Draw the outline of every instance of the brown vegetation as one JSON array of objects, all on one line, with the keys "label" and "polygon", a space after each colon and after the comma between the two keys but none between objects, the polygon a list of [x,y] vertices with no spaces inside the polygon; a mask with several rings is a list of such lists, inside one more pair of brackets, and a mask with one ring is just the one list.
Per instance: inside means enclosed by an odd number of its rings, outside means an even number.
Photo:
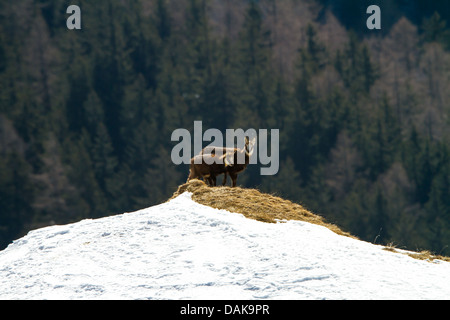
[{"label": "brown vegetation", "polygon": [[407,255],[415,259],[421,260],[425,260],[429,262],[433,262],[435,260],[440,260],[450,262],[450,257],[446,257],[441,255],[436,255],[431,252],[427,250],[423,250],[419,252],[405,251],[401,251],[397,249],[391,245],[390,245],[383,248],[384,250],[396,253],[399,253]]},{"label": "brown vegetation", "polygon": [[273,195],[263,193],[255,189],[250,189],[237,187],[233,188],[229,187],[209,187],[202,181],[197,179],[193,179],[182,185],[178,189],[173,195],[171,199],[187,191],[192,193],[192,199],[198,203],[212,207],[242,214],[246,217],[255,220],[270,223],[275,223],[279,220],[296,220],[303,221],[327,227],[337,234],[355,238],[335,225],[329,223],[322,217],[312,213],[300,205]]},{"label": "brown vegetation", "polygon": [[[349,233],[342,230],[337,226],[327,222],[324,218],[309,211],[300,205],[273,195],[263,193],[255,189],[223,187],[209,187],[202,181],[197,179],[193,179],[184,184],[179,186],[177,190],[169,200],[174,198],[185,192],[191,192],[193,200],[201,204],[212,207],[242,214],[247,218],[268,223],[274,223],[285,220],[295,220],[302,221],[323,226],[340,235],[349,237],[360,240]],[[397,250],[394,246],[390,245],[383,248],[384,250],[407,255],[415,259],[424,260],[431,262],[435,260],[450,261],[450,257],[446,257],[433,254],[429,251],[425,251],[415,252],[411,251]]]}]

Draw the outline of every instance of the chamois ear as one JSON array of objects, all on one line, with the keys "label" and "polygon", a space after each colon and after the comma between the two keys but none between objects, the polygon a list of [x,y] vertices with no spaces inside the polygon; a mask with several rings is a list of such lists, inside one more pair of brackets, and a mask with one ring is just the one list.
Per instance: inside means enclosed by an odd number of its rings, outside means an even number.
[{"label": "chamois ear", "polygon": [[246,151],[246,152],[249,157],[251,157],[254,151],[254,150],[253,146],[252,146],[250,151]]},{"label": "chamois ear", "polygon": [[221,160],[221,162],[222,160],[225,165],[225,167],[230,166],[230,163],[227,158],[227,154],[226,153],[220,157]]},{"label": "chamois ear", "polygon": [[236,153],[236,151],[232,152],[229,152],[225,154],[221,157],[223,159],[225,166],[226,167],[230,167],[234,165],[235,163],[234,157]]},{"label": "chamois ear", "polygon": [[245,151],[248,156],[251,157],[254,151],[254,146],[256,142],[256,137],[255,137],[249,142],[247,138],[246,141],[246,146]]}]

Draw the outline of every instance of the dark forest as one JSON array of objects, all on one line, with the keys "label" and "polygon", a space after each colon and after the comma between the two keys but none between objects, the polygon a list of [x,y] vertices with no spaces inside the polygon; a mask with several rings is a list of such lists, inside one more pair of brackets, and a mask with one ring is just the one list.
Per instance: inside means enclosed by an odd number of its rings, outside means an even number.
[{"label": "dark forest", "polygon": [[[271,0],[249,1],[227,0],[137,0],[109,1],[22,0],[0,2],[0,249],[34,228],[133,211],[166,201],[188,177],[188,165],[174,165],[170,159],[172,131],[178,128],[192,129],[195,120],[202,120],[204,128],[280,129],[280,170],[276,176],[260,176],[258,165],[252,165],[238,179],[239,186],[254,188],[295,201],[364,240],[414,250],[429,250],[437,254],[450,255],[450,35],[447,23],[450,19],[450,1],[385,1]],[[366,9],[369,4],[379,4],[382,14],[382,30],[368,30]],[[82,30],[68,30],[66,9],[71,4],[80,5]]]}]

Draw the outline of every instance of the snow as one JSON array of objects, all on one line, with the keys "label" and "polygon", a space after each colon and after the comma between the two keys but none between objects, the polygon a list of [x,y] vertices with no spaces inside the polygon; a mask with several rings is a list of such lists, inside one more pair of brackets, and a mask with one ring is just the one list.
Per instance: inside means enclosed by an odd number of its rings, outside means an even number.
[{"label": "snow", "polygon": [[211,208],[194,202],[188,192],[168,202],[139,211],[93,220],[84,220],[73,224],[48,227],[32,231],[24,237],[15,241],[0,253],[0,299],[252,299],[450,299],[450,263],[441,261],[428,262],[384,250],[381,246],[338,235],[323,227],[299,221],[290,221],[270,224],[248,219],[239,214]]}]

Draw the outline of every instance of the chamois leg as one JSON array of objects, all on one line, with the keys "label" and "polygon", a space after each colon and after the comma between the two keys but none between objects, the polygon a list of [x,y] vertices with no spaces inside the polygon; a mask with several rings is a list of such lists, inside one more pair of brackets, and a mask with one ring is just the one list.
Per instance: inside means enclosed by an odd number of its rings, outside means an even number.
[{"label": "chamois leg", "polygon": [[210,175],[203,175],[202,177],[204,181],[207,185],[211,186],[211,180]]},{"label": "chamois leg", "polygon": [[212,175],[206,175],[202,177],[204,178],[204,180],[207,185],[213,187],[211,186],[216,186],[216,176]]},{"label": "chamois leg", "polygon": [[215,175],[211,175],[210,177],[211,181],[211,186],[216,186],[216,176]]},{"label": "chamois leg", "polygon": [[237,179],[237,174],[230,174],[230,176],[232,180],[232,187],[236,187]]},{"label": "chamois leg", "polygon": [[227,172],[225,172],[224,174],[223,183],[222,181],[222,186],[225,186],[227,181]]},{"label": "chamois leg", "polygon": [[195,172],[195,170],[190,169],[189,174],[187,181],[188,182],[193,179],[198,177],[198,176]]}]

